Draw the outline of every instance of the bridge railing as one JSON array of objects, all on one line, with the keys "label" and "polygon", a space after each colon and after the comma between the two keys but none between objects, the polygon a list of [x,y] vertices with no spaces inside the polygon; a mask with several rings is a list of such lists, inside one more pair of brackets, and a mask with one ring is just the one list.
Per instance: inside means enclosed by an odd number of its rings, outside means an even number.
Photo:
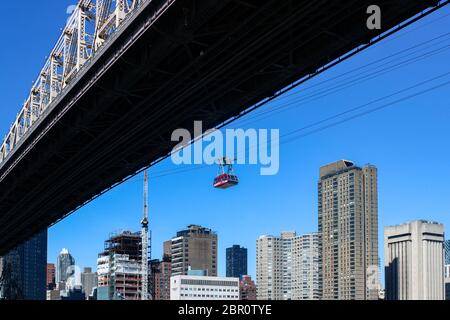
[{"label": "bridge railing", "polygon": [[4,139],[0,148],[0,164],[4,162],[37,121],[46,115],[46,111],[52,102],[56,101],[63,91],[73,83],[81,69],[99,52],[106,43],[113,40],[115,34],[124,23],[144,4],[153,0],[79,0],[67,22],[55,46],[51,52],[37,78],[33,83],[30,93],[9,132]]}]

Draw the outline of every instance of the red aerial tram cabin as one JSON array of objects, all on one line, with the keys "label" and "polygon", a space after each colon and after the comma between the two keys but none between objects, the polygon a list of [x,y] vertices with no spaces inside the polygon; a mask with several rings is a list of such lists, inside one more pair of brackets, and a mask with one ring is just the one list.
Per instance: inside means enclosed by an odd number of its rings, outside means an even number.
[{"label": "red aerial tram cabin", "polygon": [[239,181],[238,177],[234,175],[227,174],[224,174],[220,175],[214,179],[214,187],[218,189],[227,189],[234,186],[238,185]]},{"label": "red aerial tram cabin", "polygon": [[232,160],[225,158],[221,159],[219,159],[219,163],[220,169],[219,175],[214,179],[214,185],[213,183],[214,188],[219,189],[227,189],[235,186],[239,184],[239,180],[237,176],[233,174],[233,169]]}]

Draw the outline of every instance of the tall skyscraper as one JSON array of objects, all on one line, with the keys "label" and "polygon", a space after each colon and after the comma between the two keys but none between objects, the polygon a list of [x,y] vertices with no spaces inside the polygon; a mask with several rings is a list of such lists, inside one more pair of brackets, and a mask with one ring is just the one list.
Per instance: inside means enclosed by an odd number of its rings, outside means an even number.
[{"label": "tall skyscraper", "polygon": [[257,252],[256,256],[257,264],[257,295],[259,300],[282,300],[319,299],[319,279],[318,235],[316,234],[297,236],[295,232],[282,232],[281,237],[269,236],[261,236],[257,241]]},{"label": "tall skyscraper", "polygon": [[60,282],[67,282],[68,278],[72,275],[73,271],[73,267],[75,266],[75,260],[72,255],[71,255],[67,249],[63,248],[61,252],[57,258],[56,275],[56,281],[59,285]]},{"label": "tall skyscraper", "polygon": [[435,222],[419,221],[415,221],[406,224],[385,228],[385,266],[386,298],[389,300],[444,300],[444,252],[443,248],[444,236],[444,225]]},{"label": "tall skyscraper", "polygon": [[48,263],[47,266],[47,283],[46,281],[47,286],[47,290],[54,290],[56,286],[56,271],[55,264],[51,263]]},{"label": "tall skyscraper", "polygon": [[29,240],[12,250],[2,258],[2,264],[0,278],[2,283],[0,295],[1,298],[11,300],[46,300],[46,295],[47,239],[47,230],[44,230]]},{"label": "tall skyscraper", "polygon": [[86,300],[90,298],[89,297],[92,293],[93,289],[97,287],[98,283],[97,273],[93,272],[91,268],[84,268],[83,272],[81,274],[81,282],[82,288],[85,294]]},{"label": "tall skyscraper", "polygon": [[233,277],[242,279],[242,276],[247,275],[248,270],[247,269],[247,248],[242,247],[238,245],[234,245],[231,247],[226,249],[226,277]]},{"label": "tall skyscraper", "polygon": [[356,167],[352,161],[341,160],[325,166],[320,169],[320,178],[318,184],[319,244],[321,286],[322,298],[328,300],[374,300],[378,299],[379,286],[378,275],[379,264],[378,257],[378,207],[377,170],[375,166]]},{"label": "tall skyscraper", "polygon": [[320,299],[319,254],[319,237],[317,233],[312,233],[295,237],[292,244],[292,300],[316,300]]},{"label": "tall skyscraper", "polygon": [[217,266],[218,239],[217,234],[210,229],[196,225],[189,225],[188,229],[178,232],[176,237],[171,240],[171,252],[170,256],[172,257],[172,276],[181,275],[187,275],[190,267],[193,270],[207,270],[209,276],[217,276],[218,271]]}]

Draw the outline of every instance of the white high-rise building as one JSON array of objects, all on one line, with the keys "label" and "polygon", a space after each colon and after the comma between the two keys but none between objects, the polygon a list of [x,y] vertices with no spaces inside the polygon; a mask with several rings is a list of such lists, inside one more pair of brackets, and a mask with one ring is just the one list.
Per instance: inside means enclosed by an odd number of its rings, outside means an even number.
[{"label": "white high-rise building", "polygon": [[239,286],[240,282],[239,278],[214,277],[185,275],[171,276],[170,295],[170,299],[173,300],[240,300],[240,288]]},{"label": "white high-rise building", "polygon": [[286,300],[319,299],[319,273],[318,238],[318,234],[310,234],[302,236],[297,236],[295,232],[282,232],[280,237],[264,235],[257,240],[257,298],[260,300]]},{"label": "white high-rise building", "polygon": [[257,241],[257,252],[256,256],[257,268],[257,296],[258,300],[289,300],[292,298],[291,279],[292,264],[291,253],[292,240],[295,236],[295,232],[283,232],[280,237],[265,235],[260,237]]},{"label": "white high-rise building", "polygon": [[294,238],[292,248],[292,300],[316,300],[320,299],[320,287],[319,283],[320,279],[319,274],[319,237],[317,233],[312,233],[300,236]]},{"label": "white high-rise building", "polygon": [[435,222],[421,221],[415,221],[406,224],[385,228],[385,254],[386,298],[389,300],[443,300],[445,296],[444,293],[444,251],[443,247],[444,239],[444,225]]}]

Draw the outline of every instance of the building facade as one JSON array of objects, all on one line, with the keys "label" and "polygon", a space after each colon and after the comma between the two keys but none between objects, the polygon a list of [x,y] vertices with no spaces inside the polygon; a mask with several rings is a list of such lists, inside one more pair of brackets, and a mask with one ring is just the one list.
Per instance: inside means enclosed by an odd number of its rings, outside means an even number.
[{"label": "building facade", "polygon": [[292,300],[316,300],[320,299],[319,255],[319,237],[317,233],[312,233],[295,237],[292,244]]},{"label": "building facade", "polygon": [[319,299],[319,272],[318,234],[309,234],[301,236],[297,236],[295,232],[282,232],[281,237],[269,236],[261,236],[257,241],[257,252],[256,256],[257,264],[257,294],[258,300],[284,300]]},{"label": "building facade", "polygon": [[68,249],[63,248],[61,252],[57,258],[56,275],[56,282],[58,283],[63,282],[67,282],[68,278],[72,275],[74,268],[75,264],[75,260],[71,254],[69,253]]},{"label": "building facade", "polygon": [[258,238],[256,246],[256,250],[257,296],[258,300],[292,300],[291,279],[292,273],[291,253],[292,241],[295,236],[295,232],[283,232],[280,237],[265,235]]},{"label": "building facade", "polygon": [[82,288],[85,294],[86,300],[88,300],[93,291],[93,289],[97,287],[98,283],[97,273],[93,272],[91,268],[84,268],[83,272],[81,274],[81,282]]},{"label": "building facade", "polygon": [[450,278],[445,278],[445,300],[450,300]]},{"label": "building facade", "polygon": [[444,239],[444,226],[435,222],[419,221],[415,221],[406,224],[385,228],[385,267],[386,299],[391,300],[444,300],[444,251],[443,247]]},{"label": "building facade", "polygon": [[248,252],[247,248],[242,247],[238,245],[234,245],[231,247],[226,249],[226,277],[237,277],[241,279],[245,274],[246,276],[248,272],[247,263]]},{"label": "building facade", "polygon": [[450,265],[450,240],[445,240],[444,244],[445,256],[445,265]]},{"label": "building facade", "polygon": [[251,276],[245,275],[241,278],[240,285],[240,300],[257,300],[257,291],[255,282],[252,280]]},{"label": "building facade", "polygon": [[141,252],[141,234],[125,231],[118,234],[113,234],[105,243],[105,248],[103,252],[99,254],[97,261],[97,271],[98,277],[97,300],[141,300],[141,261],[142,257]]},{"label": "building facade", "polygon": [[171,289],[170,293],[171,300],[239,300],[240,297],[239,288],[240,283],[239,278],[234,278],[194,276],[179,275],[171,277]]},{"label": "building facade", "polygon": [[320,271],[320,278],[322,300],[377,300],[379,288],[378,229],[378,207],[377,170],[375,166],[356,167],[352,161],[341,160],[325,166],[320,169],[320,178],[318,184],[318,208]]},{"label": "building facade", "polygon": [[[444,261],[445,267],[445,279],[450,278],[450,240],[446,240],[444,243],[444,255],[445,263]],[[450,282],[450,279],[449,280]]]},{"label": "building facade", "polygon": [[450,265],[446,264],[444,267],[444,275],[445,279],[449,279],[450,281]]},{"label": "building facade", "polygon": [[51,301],[56,301],[61,300],[61,290],[57,289],[52,289],[54,290],[47,290],[47,293],[46,300]]},{"label": "building facade", "polygon": [[[178,232],[176,237],[171,240],[170,245],[170,255],[172,260],[171,271],[173,275],[187,275],[190,268],[194,270],[207,270],[209,276],[217,276],[218,270],[217,262],[218,242],[217,234],[210,229],[195,225],[189,225],[188,229]],[[165,250],[169,250],[166,246],[170,244],[165,243]]]},{"label": "building facade", "polygon": [[150,262],[150,271],[151,269],[150,278],[150,285],[152,297],[153,300],[170,300],[170,289],[171,267],[171,257],[165,254],[162,261],[156,260]]},{"label": "building facade", "polygon": [[84,291],[81,285],[77,285],[72,288],[69,289],[62,292],[61,291],[60,299],[58,300],[69,301],[82,301],[86,300],[86,296]]},{"label": "building facade", "polygon": [[12,250],[6,255],[2,257],[0,275],[0,298],[10,300],[46,300],[47,266],[47,230],[44,230],[29,240]]},{"label": "building facade", "polygon": [[55,264],[50,263],[48,264],[47,265],[47,279],[46,283],[47,287],[47,290],[54,290],[56,287],[56,269]]}]

